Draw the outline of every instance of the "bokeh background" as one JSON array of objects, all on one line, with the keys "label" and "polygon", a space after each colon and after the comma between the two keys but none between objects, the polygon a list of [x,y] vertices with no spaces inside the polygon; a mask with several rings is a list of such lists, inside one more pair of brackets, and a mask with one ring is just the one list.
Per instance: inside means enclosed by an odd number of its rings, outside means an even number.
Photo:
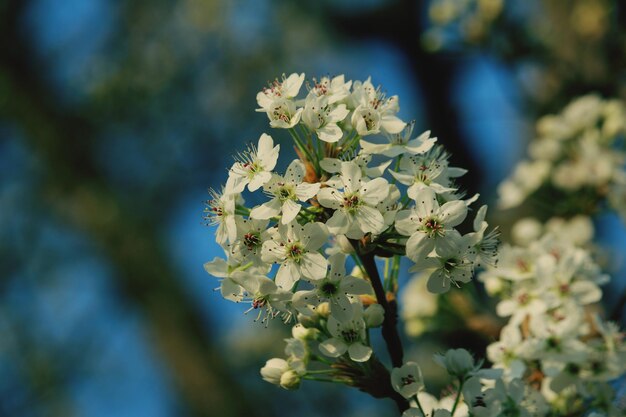
[{"label": "bokeh background", "polygon": [[[400,94],[401,118],[416,120],[418,131],[430,129],[451,152],[453,164],[470,169],[462,185],[493,205],[496,186],[522,157],[538,116],[558,110],[576,96],[594,91],[609,97],[626,97],[626,7],[618,0],[531,1],[519,2],[452,0],[435,2],[400,0],[320,0],[308,2],[277,0],[0,0],[0,416],[9,416],[377,416],[394,415],[393,405],[350,389],[305,382],[298,392],[287,392],[262,381],[257,372],[268,358],[282,355],[284,328],[254,325],[241,308],[212,292],[217,283],[203,271],[202,264],[221,253],[202,217],[207,187],[219,188],[232,161],[231,155],[269,130],[266,115],[254,112],[256,91],[283,73],[306,72],[308,76],[345,74],[350,79],[371,78],[390,94]],[[606,316],[623,320],[625,231],[619,219],[607,213],[596,220],[599,238],[606,251],[605,267],[614,277],[605,293]],[[475,334],[455,324],[445,334],[422,341],[429,351],[470,341],[479,350],[494,337]],[[505,233],[519,213],[491,211]],[[289,142],[283,132],[271,132],[286,150]]]}]

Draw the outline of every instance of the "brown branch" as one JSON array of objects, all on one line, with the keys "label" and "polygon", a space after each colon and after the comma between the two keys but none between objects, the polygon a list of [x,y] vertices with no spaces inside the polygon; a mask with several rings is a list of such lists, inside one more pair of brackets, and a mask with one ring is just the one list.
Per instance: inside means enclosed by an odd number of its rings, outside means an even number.
[{"label": "brown branch", "polygon": [[385,313],[382,328],[382,334],[387,346],[393,367],[401,367],[403,364],[403,350],[402,345],[397,328],[397,305],[396,300],[388,301],[376,266],[373,253],[360,254],[363,265],[370,279],[378,302],[383,308]]}]

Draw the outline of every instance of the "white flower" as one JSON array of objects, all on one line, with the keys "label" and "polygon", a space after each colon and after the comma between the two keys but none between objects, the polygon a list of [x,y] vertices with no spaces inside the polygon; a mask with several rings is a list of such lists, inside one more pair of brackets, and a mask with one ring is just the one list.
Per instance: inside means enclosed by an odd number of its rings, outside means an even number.
[{"label": "white flower", "polygon": [[407,124],[394,115],[399,111],[398,97],[394,96],[387,98],[380,90],[373,87],[369,78],[363,83],[357,81],[353,85],[353,92],[351,97],[351,101],[355,107],[351,119],[352,125],[361,136],[378,133],[381,131],[394,134],[402,131]]},{"label": "white flower", "polygon": [[[366,177],[374,178],[382,176],[387,168],[391,163],[392,161],[385,162],[373,167],[368,166],[372,159],[372,155],[361,153],[349,161],[358,165],[361,169],[362,175]],[[341,173],[343,161],[336,158],[324,158],[319,162],[322,169],[329,173],[336,174]],[[341,183],[340,179],[334,177],[326,182],[328,184],[339,188],[341,187]]]},{"label": "white flower", "polygon": [[397,213],[395,227],[399,233],[410,237],[406,244],[407,257],[416,262],[425,258],[432,250],[445,244],[452,230],[465,219],[467,212],[467,206],[462,200],[449,201],[440,207],[435,194],[430,188],[421,188],[416,196],[416,207],[411,210],[404,210]]},{"label": "white flower", "polygon": [[513,378],[521,378],[526,370],[526,366],[523,358],[527,347],[522,343],[523,341],[521,332],[518,326],[514,324],[510,324],[502,328],[500,336],[500,340],[491,344],[487,348],[487,357],[495,364],[497,368],[502,368],[507,376]]},{"label": "white flower", "polygon": [[316,132],[319,139],[326,142],[333,143],[339,141],[343,135],[343,131],[337,124],[345,119],[349,112],[346,108],[345,104],[340,104],[333,107],[329,104],[327,97],[323,96],[319,97],[309,96],[306,100],[305,106],[302,115],[302,120],[307,127]]},{"label": "white flower", "polygon": [[374,207],[389,195],[389,185],[384,178],[377,178],[370,181],[363,180],[361,170],[356,163],[348,162],[343,162],[340,179],[343,186],[343,190],[330,187],[322,188],[318,193],[318,200],[321,205],[335,210],[332,217],[325,223],[332,234],[343,234],[352,239],[359,239],[367,233],[378,234],[384,230],[385,225],[383,215]]},{"label": "white flower", "polygon": [[229,178],[226,185],[226,194],[236,194],[240,193],[248,186],[249,191],[254,192],[266,183],[271,179],[271,172],[276,165],[279,153],[280,145],[274,146],[272,137],[266,134],[262,134],[258,143],[258,148],[252,146],[246,151],[240,154],[237,162],[234,163],[229,172]]},{"label": "white flower", "polygon": [[206,201],[205,215],[204,218],[210,226],[217,225],[216,236],[216,240],[221,246],[229,242],[234,242],[237,237],[237,228],[235,216],[236,196],[217,192],[212,189],[208,189],[211,199]]},{"label": "white flower", "polygon": [[339,357],[347,352],[351,360],[357,362],[366,362],[371,357],[372,349],[365,344],[366,336],[366,326],[364,320],[359,315],[347,321],[340,321],[331,315],[328,320],[327,328],[332,337],[319,344],[320,351],[325,355],[331,357]]},{"label": "white flower", "polygon": [[326,275],[327,269],[327,262],[323,255],[316,251],[326,242],[328,234],[325,226],[321,223],[308,223],[303,226],[293,222],[287,225],[281,225],[273,231],[273,238],[264,243],[262,249],[262,259],[267,262],[281,263],[276,276],[276,282],[278,286],[286,290],[290,290],[295,282],[304,277],[313,280],[323,279]]},{"label": "white flower", "polygon": [[496,311],[499,316],[504,317],[511,316],[510,323],[513,324],[519,324],[528,316],[537,316],[545,313],[548,308],[548,306],[544,300],[538,296],[536,290],[523,288],[518,288],[509,299],[505,299],[499,302],[496,307]]},{"label": "white flower", "polygon": [[204,264],[205,271],[214,277],[221,278],[219,288],[223,298],[233,301],[240,301],[243,297],[243,288],[232,278],[245,273],[241,271],[241,265],[216,257],[211,261]]},{"label": "white flower", "polygon": [[235,216],[237,231],[237,237],[233,244],[225,245],[225,250],[231,259],[237,260],[242,265],[250,263],[257,268],[269,269],[269,265],[264,262],[261,257],[261,250],[263,242],[269,238],[267,230],[268,221],[264,220],[246,219],[241,216]]},{"label": "white flower", "polygon": [[257,94],[257,102],[260,107],[257,111],[267,112],[275,100],[280,98],[289,99],[296,97],[304,81],[305,74],[292,73],[289,77],[285,78],[284,73],[282,81],[275,80],[274,82],[270,83],[269,87],[265,88]]},{"label": "white flower", "polygon": [[244,288],[246,292],[245,299],[249,300],[251,307],[245,312],[247,313],[253,310],[259,310],[255,320],[267,325],[270,320],[281,314],[283,319],[287,323],[291,318],[292,314],[287,307],[287,303],[292,300],[292,293],[283,290],[276,285],[275,282],[265,276],[258,274],[254,274],[244,275],[240,274],[232,277],[235,282]]},{"label": "white flower", "polygon": [[296,108],[296,104],[291,100],[279,98],[274,100],[268,108],[267,111],[267,115],[270,121],[270,126],[274,128],[279,128],[288,129],[294,127],[300,120],[303,110],[302,108]]},{"label": "white flower", "polygon": [[416,395],[421,390],[424,388],[424,384],[421,370],[416,362],[406,362],[401,368],[393,368],[391,375],[391,381],[393,389],[405,398],[408,399]]},{"label": "white flower", "polygon": [[449,167],[448,162],[449,154],[446,153],[441,146],[435,146],[426,153],[418,155],[412,155],[403,158],[400,162],[399,171],[390,171],[391,175],[400,183],[408,186],[407,194],[412,200],[417,200],[417,195],[421,189],[427,187],[433,190],[436,194],[445,195],[453,192],[456,190],[451,179],[464,175],[467,171],[463,169],[454,167]]},{"label": "white flower", "polygon": [[385,315],[384,308],[379,304],[372,304],[367,307],[363,313],[363,317],[368,328],[372,328],[379,327],[383,324],[384,320],[384,313]]},{"label": "white flower", "polygon": [[338,75],[331,79],[325,76],[317,80],[313,77],[314,85],[309,89],[309,94],[318,97],[326,97],[328,101],[328,104],[333,104],[347,98],[350,94],[350,89],[352,85],[352,81],[346,82],[344,75]]},{"label": "white flower", "polygon": [[463,380],[471,376],[482,374],[482,372],[479,372],[481,363],[476,364],[471,354],[466,349],[449,349],[444,355],[436,354],[434,357],[436,363],[447,371],[450,375]]},{"label": "white flower", "polygon": [[421,154],[430,150],[434,145],[438,138],[430,138],[430,131],[426,131],[416,138],[411,140],[411,137],[415,122],[411,122],[406,126],[402,132],[393,134],[385,134],[389,143],[381,144],[377,144],[361,140],[360,144],[364,153],[369,154],[380,154],[392,158],[406,153],[413,154]]},{"label": "white flower", "polygon": [[301,378],[301,373],[294,370],[288,361],[280,358],[274,358],[267,361],[265,365],[260,372],[264,380],[280,387],[287,389],[297,389],[299,386]]},{"label": "white flower", "polygon": [[465,283],[471,281],[474,269],[474,265],[467,252],[468,242],[456,230],[452,230],[445,239],[441,241],[437,248],[437,256],[426,258],[417,262],[414,266],[409,269],[409,272],[426,271],[428,278],[427,287],[429,291],[438,294],[448,292],[452,283],[458,287],[460,282]]},{"label": "white flower", "polygon": [[313,315],[318,305],[325,301],[329,302],[332,315],[340,320],[348,320],[354,315],[353,306],[350,300],[355,300],[355,295],[368,294],[371,290],[371,285],[366,280],[349,275],[345,276],[345,255],[341,254],[337,254],[329,257],[330,270],[328,274],[325,278],[313,282],[316,288],[306,291],[299,291],[294,294],[293,300],[293,304],[296,309],[302,313],[308,315]]},{"label": "white flower", "polygon": [[258,219],[269,219],[277,216],[282,212],[281,224],[287,224],[294,220],[301,209],[301,205],[297,201],[304,202],[314,197],[320,188],[320,183],[313,184],[302,181],[305,175],[305,168],[303,163],[299,160],[294,160],[289,166],[284,177],[276,174],[273,175],[271,179],[264,187],[264,191],[268,194],[273,197],[270,201],[255,208],[250,212],[250,217]]},{"label": "white flower", "polygon": [[498,248],[500,244],[499,236],[500,234],[497,227],[486,234],[485,233],[488,227],[488,223],[484,220],[486,215],[487,206],[483,205],[478,211],[473,224],[474,232],[465,235],[465,239],[471,247],[470,254],[470,258],[475,264],[478,267],[486,265],[495,266],[497,262]]}]

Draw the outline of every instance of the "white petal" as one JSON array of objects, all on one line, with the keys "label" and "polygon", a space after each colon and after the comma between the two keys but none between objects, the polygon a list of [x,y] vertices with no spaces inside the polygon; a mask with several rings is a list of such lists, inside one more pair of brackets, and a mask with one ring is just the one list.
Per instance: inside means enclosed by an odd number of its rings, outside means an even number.
[{"label": "white petal", "polygon": [[342,130],[336,124],[332,123],[315,130],[320,140],[330,143],[334,143],[340,140],[343,135]]},{"label": "white petal", "polygon": [[258,219],[265,220],[274,217],[278,216],[281,210],[281,203],[278,198],[274,198],[268,202],[254,208],[250,213],[250,217],[254,219]]},{"label": "white petal", "polygon": [[467,214],[467,206],[464,202],[460,200],[450,201],[446,203],[442,206],[440,210],[442,215],[442,221],[445,227],[452,227],[456,226],[462,222],[465,218]]},{"label": "white petal", "polygon": [[423,187],[417,192],[415,200],[416,202],[416,212],[420,218],[425,218],[434,214],[438,212],[439,208],[439,205],[437,201],[435,192],[431,189],[427,187]]},{"label": "white petal", "polygon": [[293,262],[285,262],[280,266],[278,271],[276,275],[276,285],[281,288],[287,291],[291,290],[295,282],[299,280],[301,275],[298,269]]},{"label": "white petal", "polygon": [[398,232],[406,236],[410,236],[416,232],[420,226],[420,222],[418,221],[418,217],[414,210],[403,210],[396,213],[396,218],[395,227]]},{"label": "white petal", "polygon": [[309,279],[316,280],[322,279],[326,277],[327,269],[327,262],[323,255],[316,252],[310,252],[303,255],[300,265],[302,275]]},{"label": "white petal", "polygon": [[406,147],[407,151],[413,154],[418,154],[425,153],[433,147],[437,140],[437,138],[431,138],[426,140],[422,142],[418,139],[411,140],[407,143]]},{"label": "white petal", "polygon": [[327,172],[332,173],[339,173],[341,170],[341,160],[333,158],[323,158],[320,162],[320,164],[321,168]]},{"label": "white petal", "polygon": [[321,184],[317,183],[313,183],[302,182],[296,186],[296,191],[295,189],[296,197],[301,201],[306,201],[312,198],[317,194],[320,189]]},{"label": "white petal", "polygon": [[[412,175],[402,173],[389,170],[390,174],[398,181],[402,184],[407,185],[412,185],[415,181],[415,177]],[[410,196],[410,197],[414,199],[414,198]]]},{"label": "white petal", "polygon": [[444,272],[440,270],[437,270],[432,273],[428,279],[427,284],[427,289],[431,292],[436,294],[440,294],[449,291],[450,287],[450,281],[446,276],[445,278]]},{"label": "white petal", "polygon": [[366,140],[361,140],[360,143],[361,149],[363,153],[368,154],[381,154],[390,148],[390,144],[377,144],[365,141]]},{"label": "white petal", "polygon": [[287,224],[294,220],[301,209],[301,205],[292,200],[288,199],[283,202],[282,209],[282,215],[281,224]]},{"label": "white petal", "polygon": [[368,177],[373,178],[381,177],[384,173],[385,171],[392,162],[393,161],[389,160],[379,165],[370,168],[366,168],[364,172]]},{"label": "white petal", "polygon": [[395,116],[387,115],[382,117],[381,121],[381,125],[382,129],[389,133],[394,134],[399,133],[403,130],[406,125],[407,124],[397,117]]},{"label": "white petal", "polygon": [[215,277],[224,278],[228,276],[228,266],[227,261],[221,258],[217,257],[211,261],[204,264],[204,268],[206,272]]},{"label": "white petal", "polygon": [[241,299],[242,292],[242,288],[234,281],[227,278],[222,281],[220,289],[222,297],[228,300],[233,301],[237,301]]},{"label": "white petal", "polygon": [[308,251],[315,251],[319,249],[327,240],[328,236],[328,230],[326,226],[322,223],[318,222],[308,223],[304,226],[303,231],[304,239],[303,237],[304,248]]},{"label": "white petal", "polygon": [[331,357],[338,357],[344,354],[348,349],[347,345],[341,340],[336,338],[331,338],[319,344],[319,350],[325,355]]},{"label": "white petal", "polygon": [[281,262],[286,259],[285,251],[284,247],[280,245],[280,243],[274,240],[266,240],[262,246],[261,257],[264,262],[272,263],[275,262]]},{"label": "white petal", "polygon": [[299,159],[295,159],[297,160],[292,161],[288,167],[284,177],[287,183],[299,184],[305,176],[306,171],[303,163]]},{"label": "white petal", "polygon": [[435,247],[435,238],[430,238],[424,233],[418,231],[412,235],[406,243],[406,249],[407,257],[415,262],[419,262],[426,258]]},{"label": "white petal", "polygon": [[318,202],[324,207],[335,209],[339,209],[340,205],[343,200],[343,194],[336,189],[331,187],[326,187],[320,189],[317,195]]},{"label": "white petal", "polygon": [[257,190],[262,186],[268,182],[272,177],[271,173],[269,172],[258,172],[253,176],[248,185],[248,187],[249,191],[253,192]]},{"label": "white petal", "polygon": [[357,342],[350,345],[348,352],[351,359],[356,362],[366,362],[371,357],[372,351],[371,347],[362,344]]},{"label": "white petal", "polygon": [[349,229],[352,222],[351,218],[342,210],[336,210],[333,215],[326,223],[326,225],[332,234],[345,234]]},{"label": "white petal", "polygon": [[341,172],[342,180],[347,191],[351,192],[359,189],[361,185],[361,180],[362,174],[361,169],[356,163],[352,162],[342,162]]},{"label": "white petal", "polygon": [[358,212],[358,213],[355,217],[355,219],[359,224],[362,231],[366,233],[371,232],[369,233],[377,234],[381,233],[385,229],[384,219],[381,213],[376,209],[371,207],[365,206],[360,206]]},{"label": "white petal", "polygon": [[389,185],[386,179],[382,178],[377,178],[368,182],[361,187],[360,191],[362,200],[371,205],[376,205],[387,197],[389,193]]}]

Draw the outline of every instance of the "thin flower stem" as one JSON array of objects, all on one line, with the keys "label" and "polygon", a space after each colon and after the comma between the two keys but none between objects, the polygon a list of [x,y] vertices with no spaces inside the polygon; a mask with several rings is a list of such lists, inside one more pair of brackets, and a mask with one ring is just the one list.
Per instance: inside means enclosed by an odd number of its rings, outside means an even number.
[{"label": "thin flower stem", "polygon": [[454,414],[460,401],[460,397],[462,392],[462,390],[465,380],[463,379],[459,379],[459,386],[458,390],[453,407],[451,411],[451,416],[454,416]]},{"label": "thin flower stem", "polygon": [[335,372],[335,370],[331,369],[325,369],[323,370],[308,370],[306,371],[307,375],[320,374],[326,374]]},{"label": "thin flower stem", "polygon": [[310,356],[311,360],[316,361],[329,365],[333,365],[335,363],[323,357],[315,355]]},{"label": "thin flower stem", "polygon": [[415,396],[416,403],[423,416],[427,416],[427,415],[424,410],[420,402],[417,393]]},{"label": "thin flower stem", "polygon": [[395,286],[398,280],[400,265],[401,260],[401,256],[399,255],[395,255],[393,259],[391,275],[392,279],[392,290],[395,290]]},{"label": "thin flower stem", "polygon": [[315,376],[304,375],[303,374],[302,379],[310,380],[322,382],[337,383],[345,384],[350,382],[349,380],[340,378],[334,378],[330,379],[317,377]]},{"label": "thin flower stem", "polygon": [[315,163],[316,162],[309,151],[300,138],[295,129],[291,128],[292,129],[288,129],[289,132],[296,145],[296,146],[306,157],[311,163]]},{"label": "thin flower stem", "polygon": [[364,275],[368,274],[367,273],[359,257],[356,253],[351,254],[351,255],[356,264]]}]

